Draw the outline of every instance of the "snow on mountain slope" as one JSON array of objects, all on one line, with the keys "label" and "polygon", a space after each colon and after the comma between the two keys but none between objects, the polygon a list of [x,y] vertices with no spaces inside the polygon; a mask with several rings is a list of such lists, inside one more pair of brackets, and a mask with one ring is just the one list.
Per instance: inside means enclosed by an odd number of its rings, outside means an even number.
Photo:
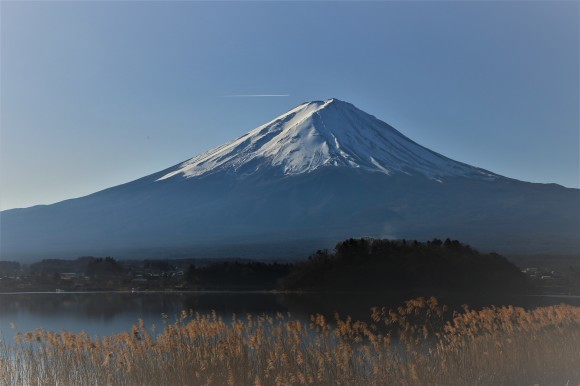
[{"label": "snow on mountain slope", "polygon": [[458,176],[493,180],[501,177],[493,173],[452,160],[415,143],[384,122],[358,109],[352,104],[335,99],[324,101],[316,101],[303,104],[233,141],[195,157],[179,165],[172,171],[162,176],[159,181],[178,176],[193,177],[221,171],[235,172],[243,176],[270,167],[278,168],[284,175],[293,175],[311,172],[322,167],[351,167],[388,174],[401,173],[412,175],[421,175],[437,180],[442,178]]}]

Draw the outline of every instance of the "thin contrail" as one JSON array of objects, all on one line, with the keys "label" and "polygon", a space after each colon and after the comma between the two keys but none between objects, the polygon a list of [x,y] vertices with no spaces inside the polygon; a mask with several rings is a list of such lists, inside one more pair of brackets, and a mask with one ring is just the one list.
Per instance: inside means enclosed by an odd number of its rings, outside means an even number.
[{"label": "thin contrail", "polygon": [[287,97],[291,95],[289,94],[237,94],[233,95],[227,95],[224,97]]}]

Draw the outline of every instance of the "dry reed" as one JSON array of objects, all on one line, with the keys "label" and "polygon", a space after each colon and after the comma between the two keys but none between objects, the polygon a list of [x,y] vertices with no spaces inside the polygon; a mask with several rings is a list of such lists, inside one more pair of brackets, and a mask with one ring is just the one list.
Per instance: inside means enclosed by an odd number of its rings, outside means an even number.
[{"label": "dry reed", "polygon": [[314,315],[308,324],[280,314],[275,317],[249,315],[226,322],[214,313],[207,315],[183,312],[174,323],[165,323],[161,331],[146,328],[141,321],[131,331],[109,337],[93,338],[84,333],[52,332],[41,329],[17,335],[15,344],[0,344],[0,385],[293,385],[297,384],[344,385],[580,385],[580,308],[563,305],[539,308],[529,311],[515,307],[487,308],[477,311],[465,307],[462,312],[451,312],[438,304],[436,299],[417,298],[396,309],[376,308],[372,309],[372,324],[339,318],[331,324],[321,315]]}]

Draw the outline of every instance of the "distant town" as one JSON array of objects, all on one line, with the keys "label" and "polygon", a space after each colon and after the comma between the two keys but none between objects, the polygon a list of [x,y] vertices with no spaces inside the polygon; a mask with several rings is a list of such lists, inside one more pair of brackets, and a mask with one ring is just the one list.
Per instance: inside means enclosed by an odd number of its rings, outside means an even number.
[{"label": "distant town", "polygon": [[165,261],[126,261],[120,262],[110,257],[101,258],[91,257],[81,257],[74,260],[52,259],[47,259],[28,265],[22,265],[16,262],[0,261],[0,291],[9,292],[38,291],[82,291],[105,290],[158,289],[185,288],[183,279],[184,270]]},{"label": "distant town", "polygon": [[[271,289],[276,287],[276,279],[288,273],[290,268],[288,264],[253,262],[241,259],[188,259],[166,260],[126,260],[118,261],[111,257],[81,257],[73,260],[55,259],[47,259],[27,265],[9,261],[0,261],[0,292],[33,292],[38,291],[51,292],[94,291],[174,291],[210,289],[246,290]],[[211,272],[227,270],[228,266],[241,268],[245,271],[256,271],[261,267],[267,269],[270,280],[265,281],[239,271],[238,277],[231,277],[228,284],[221,278],[211,279]],[[272,271],[278,271],[281,273],[272,277]]]}]

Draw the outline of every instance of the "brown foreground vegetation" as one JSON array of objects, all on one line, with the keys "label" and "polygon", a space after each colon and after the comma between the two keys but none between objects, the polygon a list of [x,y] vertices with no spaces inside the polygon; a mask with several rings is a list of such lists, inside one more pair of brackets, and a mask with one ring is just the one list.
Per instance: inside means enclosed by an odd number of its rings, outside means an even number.
[{"label": "brown foreground vegetation", "polygon": [[526,310],[515,307],[487,308],[473,311],[466,306],[462,312],[450,312],[435,299],[416,298],[395,310],[373,308],[371,323],[355,322],[346,317],[329,323],[322,315],[314,315],[307,324],[283,314],[275,317],[249,315],[226,322],[215,314],[205,315],[184,312],[176,322],[164,324],[162,330],[148,329],[141,323],[128,332],[110,337],[92,338],[86,334],[60,333],[39,330],[17,335],[16,344],[0,344],[0,385],[292,385],[296,384],[355,385],[580,385],[580,308],[563,305]]}]

